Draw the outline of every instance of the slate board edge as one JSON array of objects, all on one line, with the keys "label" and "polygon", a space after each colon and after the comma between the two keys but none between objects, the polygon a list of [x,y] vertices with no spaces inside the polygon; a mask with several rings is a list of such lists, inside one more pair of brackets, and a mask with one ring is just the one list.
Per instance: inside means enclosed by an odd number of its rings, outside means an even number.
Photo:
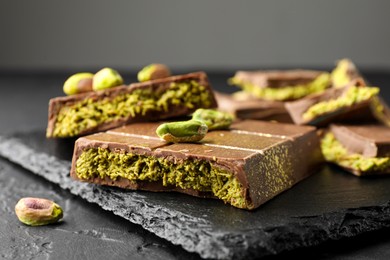
[{"label": "slate board edge", "polygon": [[[128,205],[129,200],[126,203],[128,211],[121,209],[119,196],[115,196],[115,190],[86,183],[73,182],[69,177],[70,162],[60,160],[53,156],[43,153],[38,153],[32,148],[23,143],[21,139],[13,137],[0,135],[0,156],[5,158],[42,177],[51,182],[58,184],[61,188],[69,190],[73,194],[81,197],[89,202],[96,203],[105,210],[111,211],[115,214],[122,217],[175,244],[183,247],[186,251],[198,253],[202,258],[233,259],[246,259],[275,254],[303,247],[314,246],[330,240],[337,240],[342,238],[355,236],[362,233],[381,229],[390,226],[390,201],[384,205],[368,207],[346,209],[321,215],[302,218],[285,226],[276,226],[272,228],[248,230],[245,234],[231,234],[213,231],[206,221],[186,215],[181,212],[173,212],[145,204],[142,199],[132,198],[132,205]],[[155,221],[155,211],[159,211],[159,221]],[[102,196],[95,196],[99,192]],[[185,229],[179,228],[185,225]],[[198,231],[202,227],[202,232]]]}]

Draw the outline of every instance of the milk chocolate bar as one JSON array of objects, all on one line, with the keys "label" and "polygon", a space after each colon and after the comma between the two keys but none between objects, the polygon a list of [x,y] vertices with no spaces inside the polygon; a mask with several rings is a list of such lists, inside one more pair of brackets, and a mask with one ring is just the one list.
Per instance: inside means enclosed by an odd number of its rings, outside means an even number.
[{"label": "milk chocolate bar", "polygon": [[129,86],[121,86],[105,90],[86,93],[64,97],[59,97],[51,99],[49,103],[49,111],[47,133],[47,137],[71,137],[84,135],[117,127],[132,122],[149,121],[158,120],[185,115],[194,111],[198,108],[215,108],[217,104],[206,74],[202,72],[176,76],[139,83],[130,84]]},{"label": "milk chocolate bar", "polygon": [[224,111],[229,113],[233,115],[238,119],[252,119],[270,121],[275,121],[285,123],[293,123],[290,115],[285,108],[284,103],[280,101],[275,101],[263,100],[255,98],[248,94],[244,92],[237,92],[233,94],[230,94],[215,92],[215,96],[217,100],[218,106],[218,110]]},{"label": "milk chocolate bar", "polygon": [[244,120],[233,124],[229,130],[219,130],[208,132],[204,139],[197,143],[168,143],[159,139],[155,132],[160,123],[153,122],[133,124],[100,133],[79,138],[76,142],[72,163],[71,174],[72,178],[80,181],[112,186],[135,190],[144,190],[157,192],[166,191],[174,191],[200,197],[219,199],[237,208],[252,210],[289,188],[315,171],[323,160],[319,145],[319,139],[314,127],[248,120]]},{"label": "milk chocolate bar", "polygon": [[332,124],[322,139],[321,143],[321,147],[326,160],[336,164],[348,171],[358,176],[372,175],[389,174],[390,172],[390,128],[383,125],[376,124],[362,125],[342,125]]},{"label": "milk chocolate bar", "polygon": [[[325,126],[333,122],[369,122],[377,120],[384,120],[388,117],[384,112],[384,107],[378,96],[379,88],[375,87],[362,86],[360,81],[355,81],[346,86],[337,88],[330,88],[321,93],[313,94],[296,101],[286,102],[285,106],[295,124],[302,125]],[[382,104],[382,111],[377,110],[380,104]],[[382,119],[378,117],[383,117]]]},{"label": "milk chocolate bar", "polygon": [[286,70],[282,71],[270,70],[268,71],[239,71],[228,81],[232,85],[236,85],[257,98],[268,100],[280,101],[295,100],[310,94],[320,92],[331,86],[331,78],[329,73],[323,71],[301,70]]}]

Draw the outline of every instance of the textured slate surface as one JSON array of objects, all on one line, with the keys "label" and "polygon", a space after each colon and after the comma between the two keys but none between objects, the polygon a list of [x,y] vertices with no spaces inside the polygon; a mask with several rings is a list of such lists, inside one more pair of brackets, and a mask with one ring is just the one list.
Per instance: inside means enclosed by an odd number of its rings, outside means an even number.
[{"label": "textured slate surface", "polygon": [[[0,157],[0,259],[4,260],[25,259],[81,259],[86,260],[109,259],[122,260],[120,259],[159,260],[176,259],[199,260],[199,255],[187,252],[179,246],[172,245],[169,241],[163,239],[144,229],[140,225],[134,224],[127,220],[102,209],[97,204],[89,203],[80,197],[72,194],[66,190],[62,189],[57,185],[46,180],[15,164],[11,163]],[[52,225],[37,227],[26,226],[17,220],[14,210],[15,205],[21,197],[35,196],[55,200],[64,210],[64,218],[58,223]]]},{"label": "textured slate surface", "polygon": [[245,259],[280,253],[292,249],[316,245],[326,241],[335,240],[390,226],[390,178],[373,178],[359,179],[335,168],[327,167],[266,204],[252,213],[225,205],[219,201],[200,199],[176,193],[155,193],[126,191],[114,188],[100,187],[90,184],[75,182],[69,178],[70,160],[73,148],[73,140],[47,140],[42,131],[7,136],[0,136],[0,155],[9,159],[80,197],[97,204],[102,208],[142,226],[157,235],[183,247],[186,251],[198,253],[202,258],[226,258]]}]

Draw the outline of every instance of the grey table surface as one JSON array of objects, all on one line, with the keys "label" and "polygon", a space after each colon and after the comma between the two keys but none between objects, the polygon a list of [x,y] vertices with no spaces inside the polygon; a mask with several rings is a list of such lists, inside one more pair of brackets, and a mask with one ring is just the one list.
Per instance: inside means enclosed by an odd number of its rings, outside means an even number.
[{"label": "grey table surface", "polygon": [[[95,204],[91,204],[61,188],[4,159],[0,159],[0,259],[200,259],[197,254],[189,253],[180,247],[172,244],[143,229],[143,228],[102,209]],[[16,132],[26,132],[45,129],[47,122],[47,105],[50,98],[62,95],[62,83],[69,73],[61,72],[36,72],[30,73],[0,72],[0,134],[12,134]],[[267,258],[272,259],[292,257],[309,257],[319,259],[390,259],[390,238],[388,229],[368,233],[352,238],[329,242],[316,247],[300,249]],[[53,199],[65,208],[65,218],[60,224],[35,228],[25,226],[17,220],[14,211],[14,207],[19,198],[33,195]],[[390,84],[390,73],[380,72],[366,72],[366,77],[374,85],[381,86],[383,98],[390,102],[390,89],[386,89],[386,84]],[[230,92],[234,90],[226,85],[226,80],[233,72],[210,72],[209,75],[214,88],[218,90]],[[132,82],[135,78],[133,74],[125,75],[126,82]]]}]

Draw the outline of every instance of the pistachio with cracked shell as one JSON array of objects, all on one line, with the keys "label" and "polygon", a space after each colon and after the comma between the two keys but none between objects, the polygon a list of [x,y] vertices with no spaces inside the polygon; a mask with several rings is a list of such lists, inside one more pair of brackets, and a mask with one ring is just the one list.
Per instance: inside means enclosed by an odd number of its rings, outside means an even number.
[{"label": "pistachio with cracked shell", "polygon": [[93,78],[93,84],[92,86],[95,91],[109,88],[121,85],[124,82],[122,76],[115,70],[107,67],[102,69],[96,73],[95,74]]},{"label": "pistachio with cracked shell", "polygon": [[23,198],[19,200],[15,207],[15,211],[18,218],[21,222],[27,225],[34,226],[39,226],[54,223],[60,220],[63,216],[63,211],[61,207],[53,201],[41,198],[36,198],[26,197],[28,198]]},{"label": "pistachio with cracked shell", "polygon": [[67,95],[72,95],[92,91],[92,83],[94,74],[86,72],[81,72],[83,73],[77,73],[69,77],[65,82],[63,88],[64,93]]},{"label": "pistachio with cracked shell", "polygon": [[140,82],[143,82],[156,79],[165,78],[171,76],[171,74],[170,69],[166,66],[167,65],[154,63],[144,67],[141,71],[138,72],[137,77]]},{"label": "pistachio with cracked shell", "polygon": [[231,114],[213,109],[204,109],[200,108],[195,111],[192,116],[192,119],[200,121],[202,121],[207,125],[209,130],[217,130],[228,129],[233,121],[234,118]]},{"label": "pistachio with cracked shell", "polygon": [[199,141],[204,138],[208,130],[207,126],[204,122],[195,120],[190,120],[188,121],[182,121],[165,123],[160,125],[156,130],[157,135],[161,138],[168,142],[178,143],[183,142],[195,142]]}]

